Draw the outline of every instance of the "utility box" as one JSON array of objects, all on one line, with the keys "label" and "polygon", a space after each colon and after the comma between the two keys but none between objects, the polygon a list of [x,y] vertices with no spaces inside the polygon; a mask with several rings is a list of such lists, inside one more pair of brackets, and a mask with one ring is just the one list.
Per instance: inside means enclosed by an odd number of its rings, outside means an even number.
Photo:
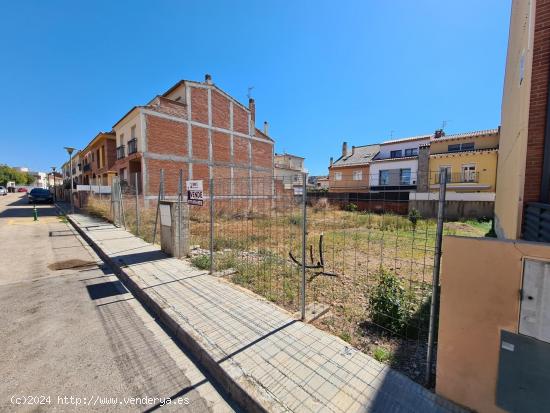
[{"label": "utility box", "polygon": [[189,208],[186,203],[169,200],[161,200],[159,204],[161,249],[164,253],[177,258],[186,257],[189,252]]},{"label": "utility box", "polygon": [[532,337],[545,342],[550,343],[550,262],[525,258],[524,264],[521,299],[519,333]]}]

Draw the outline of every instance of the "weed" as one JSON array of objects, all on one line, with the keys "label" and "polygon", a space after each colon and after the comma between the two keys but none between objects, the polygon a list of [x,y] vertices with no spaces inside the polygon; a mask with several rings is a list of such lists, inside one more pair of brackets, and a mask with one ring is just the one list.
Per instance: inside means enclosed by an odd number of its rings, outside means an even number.
[{"label": "weed", "polygon": [[210,257],[207,255],[200,255],[191,259],[191,263],[196,267],[200,269],[205,270],[210,268]]},{"label": "weed", "polygon": [[390,362],[392,360],[393,356],[392,352],[389,350],[383,347],[376,347],[373,351],[373,357],[378,361],[384,363]]}]

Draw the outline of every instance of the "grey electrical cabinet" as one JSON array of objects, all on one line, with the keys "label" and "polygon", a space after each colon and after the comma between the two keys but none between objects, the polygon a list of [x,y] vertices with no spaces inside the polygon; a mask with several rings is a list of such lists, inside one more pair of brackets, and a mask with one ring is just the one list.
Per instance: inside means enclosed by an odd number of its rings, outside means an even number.
[{"label": "grey electrical cabinet", "polygon": [[521,295],[519,329],[519,333],[525,335],[550,343],[550,263],[548,262],[531,259],[525,259],[524,264],[523,279]]},{"label": "grey electrical cabinet", "polygon": [[532,259],[524,259],[522,286],[520,298],[519,334],[502,330],[501,334],[496,399],[497,405],[510,412],[525,413],[550,411],[550,262]]}]

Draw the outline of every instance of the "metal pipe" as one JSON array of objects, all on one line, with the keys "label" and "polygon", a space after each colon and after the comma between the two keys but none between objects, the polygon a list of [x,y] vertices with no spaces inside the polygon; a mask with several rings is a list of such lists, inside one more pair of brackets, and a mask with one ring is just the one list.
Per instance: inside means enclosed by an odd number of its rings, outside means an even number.
[{"label": "metal pipe", "polygon": [[164,171],[162,168],[160,171],[160,177],[159,190],[157,200],[157,206],[156,211],[155,222],[153,230],[153,239],[152,243],[154,244],[156,239],[156,231],[157,227],[160,208],[160,200],[164,198],[163,191]]},{"label": "metal pipe", "polygon": [[300,291],[301,297],[301,319],[305,321],[306,315],[306,264],[305,266],[306,258],[306,254],[307,244],[306,246],[307,236],[306,232],[307,230],[307,206],[306,202],[307,190],[307,173],[303,173],[302,178],[303,182],[302,183],[302,261],[303,265],[301,267],[301,287]]},{"label": "metal pipe", "polygon": [[70,196],[71,200],[70,202],[71,208],[71,213],[74,214],[74,208],[73,189],[73,181],[72,162],[72,152],[68,155],[70,155],[70,183],[71,187],[70,188]]},{"label": "metal pipe", "polygon": [[441,169],[439,173],[439,194],[436,237],[433,269],[432,286],[428,339],[428,344],[426,365],[425,378],[425,384],[428,388],[432,382],[432,368],[436,329],[436,322],[438,315],[440,264],[442,252],[442,241],[445,210],[446,185],[447,181],[447,169]]},{"label": "metal pipe", "polygon": [[139,201],[138,180],[138,174],[136,171],[135,176],[135,199],[136,205],[135,203],[136,221],[136,234],[139,238],[140,230],[140,226],[139,205]]},{"label": "metal pipe", "polygon": [[178,228],[178,258],[182,257],[181,250],[181,232],[182,214],[181,210],[182,206],[182,202],[183,180],[183,171],[181,168],[179,171],[178,191],[178,206],[177,204],[178,211],[178,224],[177,222]]},{"label": "metal pipe", "polygon": [[209,273],[213,275],[214,265],[214,189],[213,178],[210,178],[209,183],[209,187],[210,209],[210,235],[209,246],[210,264]]}]

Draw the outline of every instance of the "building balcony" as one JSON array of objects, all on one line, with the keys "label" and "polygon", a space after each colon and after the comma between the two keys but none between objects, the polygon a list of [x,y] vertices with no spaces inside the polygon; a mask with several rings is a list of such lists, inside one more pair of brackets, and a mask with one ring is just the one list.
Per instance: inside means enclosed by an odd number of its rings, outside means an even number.
[{"label": "building balcony", "polygon": [[138,139],[134,138],[128,141],[128,155],[135,153],[137,153],[137,140]]},{"label": "building balcony", "polygon": [[[475,183],[479,183],[479,172],[467,171],[468,172],[448,173],[447,176],[447,184],[454,184]],[[434,179],[434,184],[439,185],[440,181],[440,177],[438,173],[436,173]]]},{"label": "building balcony", "polygon": [[123,159],[126,156],[125,151],[125,147],[126,146],[122,145],[116,148],[116,152],[117,160]]},{"label": "building balcony", "polygon": [[91,171],[91,164],[84,164],[83,168],[83,172],[87,172]]}]

